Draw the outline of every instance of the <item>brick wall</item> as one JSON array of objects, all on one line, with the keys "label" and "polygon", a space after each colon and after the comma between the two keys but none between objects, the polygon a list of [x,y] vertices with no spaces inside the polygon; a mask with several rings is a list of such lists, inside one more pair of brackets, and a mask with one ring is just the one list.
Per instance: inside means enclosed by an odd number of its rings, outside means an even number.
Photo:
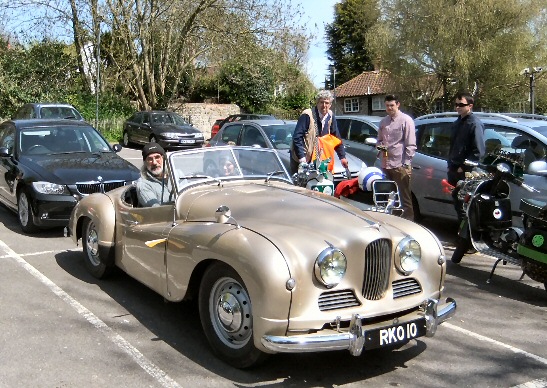
[{"label": "brick wall", "polygon": [[206,139],[210,139],[211,127],[217,119],[222,119],[232,114],[238,114],[242,112],[236,104],[223,104],[201,103],[192,103],[174,102],[169,105],[168,110],[177,112],[186,119],[203,133]]}]

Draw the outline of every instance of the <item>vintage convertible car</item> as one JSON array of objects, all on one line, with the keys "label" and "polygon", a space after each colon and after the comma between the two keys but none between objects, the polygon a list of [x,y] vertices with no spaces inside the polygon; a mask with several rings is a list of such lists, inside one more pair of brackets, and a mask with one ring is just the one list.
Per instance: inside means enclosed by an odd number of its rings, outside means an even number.
[{"label": "vintage convertible car", "polygon": [[[136,200],[136,188],[131,185],[104,193],[92,194],[79,201],[71,215],[69,231],[76,244],[82,238],[86,268],[97,278],[103,278],[116,266],[172,302],[197,298],[204,332],[213,350],[219,357],[235,367],[244,368],[260,363],[267,354],[282,352],[314,352],[346,349],[356,356],[367,349],[396,347],[418,337],[434,335],[437,326],[455,313],[456,303],[451,297],[441,301],[446,273],[445,254],[439,240],[428,230],[412,222],[384,213],[361,210],[334,197],[292,185],[290,177],[274,150],[247,147],[216,147],[168,153],[166,169],[175,191],[172,202],[149,208],[140,207]],[[227,160],[235,166],[230,175],[206,176],[202,171],[212,158],[218,167]]]}]

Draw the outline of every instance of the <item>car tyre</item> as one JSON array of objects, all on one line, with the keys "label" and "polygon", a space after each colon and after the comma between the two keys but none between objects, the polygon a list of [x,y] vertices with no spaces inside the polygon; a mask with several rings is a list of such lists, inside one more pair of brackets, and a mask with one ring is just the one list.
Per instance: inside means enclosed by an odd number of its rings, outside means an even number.
[{"label": "car tyre", "polygon": [[30,234],[34,233],[39,229],[34,222],[32,207],[30,205],[30,200],[27,191],[24,189],[20,191],[18,196],[17,203],[18,211],[17,211],[19,223],[23,232]]},{"label": "car tyre", "polygon": [[414,220],[415,222],[419,222],[423,221],[423,217],[420,211],[419,204],[413,193],[412,196],[412,204],[414,215]]},{"label": "car tyre", "polygon": [[128,132],[126,131],[124,131],[122,141],[123,146],[125,147],[129,147],[131,145],[131,141],[130,141]]},{"label": "car tyre", "polygon": [[237,368],[246,368],[260,364],[267,358],[267,354],[254,347],[252,319],[253,321],[251,301],[243,282],[237,272],[227,265],[218,263],[209,267],[204,274],[199,291],[199,312],[204,332],[214,352],[220,359]]},{"label": "car tyre", "polygon": [[83,242],[84,262],[87,269],[96,279],[101,279],[106,277],[112,273],[114,265],[110,248],[106,249],[100,247],[99,242],[99,230],[95,223],[90,219],[86,218],[83,223],[83,232],[82,236]]}]

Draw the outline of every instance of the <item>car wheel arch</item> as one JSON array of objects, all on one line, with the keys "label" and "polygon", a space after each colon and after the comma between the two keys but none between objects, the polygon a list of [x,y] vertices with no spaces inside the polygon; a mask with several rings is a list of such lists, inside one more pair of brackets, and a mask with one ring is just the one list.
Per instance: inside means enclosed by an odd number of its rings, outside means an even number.
[{"label": "car wheel arch", "polygon": [[[99,232],[99,240],[101,245],[113,247],[115,246],[116,238],[115,232],[116,216],[114,206],[110,198],[105,194],[101,193],[97,193],[84,198],[78,203],[73,211],[73,214],[76,220],[76,225],[75,232],[77,240],[84,238],[83,234],[84,232],[83,228],[86,218],[90,219],[95,224],[100,225]],[[112,220],[112,222],[104,222],[107,220]],[[90,202],[93,206],[87,206]],[[87,209],[92,209],[92,211],[88,211]]]}]

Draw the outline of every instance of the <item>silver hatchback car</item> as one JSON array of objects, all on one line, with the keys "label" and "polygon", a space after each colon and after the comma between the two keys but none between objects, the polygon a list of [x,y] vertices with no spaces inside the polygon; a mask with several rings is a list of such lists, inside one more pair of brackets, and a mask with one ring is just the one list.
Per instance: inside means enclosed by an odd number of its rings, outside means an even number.
[{"label": "silver hatchback car", "polygon": [[[417,150],[413,160],[412,190],[415,214],[423,216],[435,216],[456,219],[456,214],[453,206],[451,194],[440,182],[446,178],[447,166],[446,160],[449,151],[451,128],[457,117],[456,112],[445,112],[445,113],[422,116],[415,119],[416,130]],[[519,216],[519,206],[521,198],[533,198],[543,201],[547,201],[547,172],[531,173],[527,169],[531,162],[538,160],[546,161],[547,151],[547,116],[520,114],[501,114],[474,112],[479,116],[485,127],[485,140],[487,152],[499,147],[512,153],[522,155],[525,169],[524,182],[540,191],[533,194],[512,184],[510,194],[513,216]],[[520,224],[520,218],[513,220]]]}]

